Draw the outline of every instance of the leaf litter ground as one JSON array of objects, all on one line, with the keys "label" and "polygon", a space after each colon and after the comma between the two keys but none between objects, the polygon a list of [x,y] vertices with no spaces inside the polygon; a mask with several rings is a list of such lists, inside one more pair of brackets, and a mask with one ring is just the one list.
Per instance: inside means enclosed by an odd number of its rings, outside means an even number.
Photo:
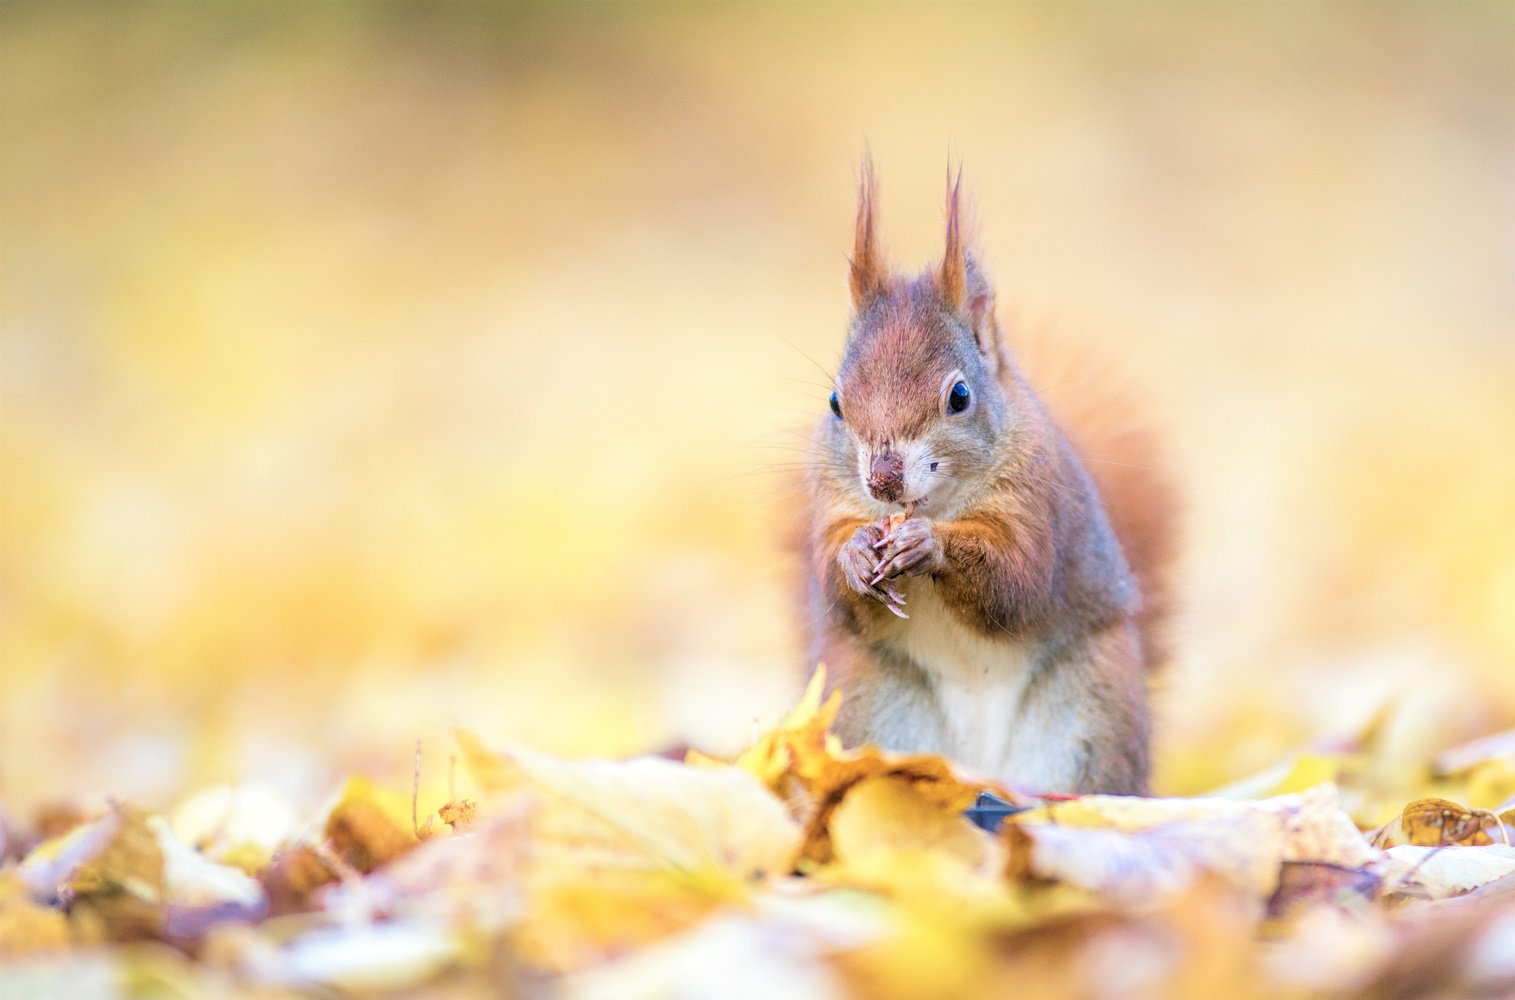
[{"label": "leaf litter ground", "polygon": [[[840,703],[818,672],[797,708],[732,762],[690,751],[685,760],[566,761],[520,747],[493,750],[467,731],[456,737],[470,792],[420,817],[416,796],[354,777],[314,816],[302,816],[264,785],[205,789],[162,817],[119,802],[97,817],[52,810],[28,829],[6,826],[0,885],[0,970],[5,996],[361,996],[637,998],[1194,997],[1486,997],[1515,995],[1515,731],[1448,750],[1412,774],[1385,775],[1375,761],[1372,734],[1332,753],[1307,755],[1205,798],[1046,797],[991,781],[940,757],[843,748],[829,730]],[[963,816],[986,792],[1014,807],[992,833]]]}]

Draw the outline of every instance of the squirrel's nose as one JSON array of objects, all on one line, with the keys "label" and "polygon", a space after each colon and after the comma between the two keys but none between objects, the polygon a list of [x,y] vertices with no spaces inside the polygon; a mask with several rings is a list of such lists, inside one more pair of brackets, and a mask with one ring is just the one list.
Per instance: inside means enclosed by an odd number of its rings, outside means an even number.
[{"label": "squirrel's nose", "polygon": [[902,457],[890,449],[871,455],[867,486],[869,491],[876,499],[886,502],[897,502],[903,494],[904,486],[904,465]]}]

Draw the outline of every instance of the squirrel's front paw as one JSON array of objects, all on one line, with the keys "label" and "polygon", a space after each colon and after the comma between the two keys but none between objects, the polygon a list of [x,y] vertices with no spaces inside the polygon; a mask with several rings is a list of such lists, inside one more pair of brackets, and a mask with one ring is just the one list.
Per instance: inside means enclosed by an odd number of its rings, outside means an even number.
[{"label": "squirrel's front paw", "polygon": [[886,583],[882,587],[875,578],[881,567],[880,549],[885,539],[885,526],[879,523],[861,525],[841,548],[837,558],[842,575],[849,587],[857,593],[878,600],[899,617],[909,617],[901,610],[905,601],[895,587]]},{"label": "squirrel's front paw", "polygon": [[878,550],[878,567],[869,582],[874,585],[897,577],[923,575],[940,569],[945,563],[944,553],[931,521],[920,517],[909,517],[900,522],[875,545]]}]

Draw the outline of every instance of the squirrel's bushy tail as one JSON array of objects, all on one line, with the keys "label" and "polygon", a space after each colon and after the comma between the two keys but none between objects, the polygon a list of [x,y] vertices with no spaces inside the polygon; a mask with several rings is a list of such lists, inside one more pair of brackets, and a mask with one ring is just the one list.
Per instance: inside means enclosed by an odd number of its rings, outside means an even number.
[{"label": "squirrel's bushy tail", "polygon": [[1138,619],[1144,666],[1149,673],[1161,667],[1169,658],[1171,620],[1174,609],[1173,579],[1181,503],[1160,439],[1119,372],[1094,360],[1094,351],[1087,345],[1067,343],[1062,336],[1042,333],[1010,337],[1012,352],[1022,372],[1093,477],[1112,527],[1142,590],[1142,607]]}]

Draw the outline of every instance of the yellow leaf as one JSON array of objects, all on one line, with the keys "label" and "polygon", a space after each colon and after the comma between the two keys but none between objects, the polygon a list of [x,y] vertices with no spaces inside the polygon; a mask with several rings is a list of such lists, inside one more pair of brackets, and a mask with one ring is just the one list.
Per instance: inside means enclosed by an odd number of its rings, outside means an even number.
[{"label": "yellow leaf", "polygon": [[376,786],[366,778],[357,776],[348,780],[336,803],[329,812],[325,826],[325,834],[340,857],[359,872],[368,873],[414,846],[418,841],[411,827],[409,799],[393,791]]},{"label": "yellow leaf", "polygon": [[895,776],[879,776],[863,780],[854,786],[833,812],[830,823],[831,843],[838,863],[848,871],[874,884],[891,885],[892,876],[927,864],[940,870],[944,879],[965,877],[975,873],[993,875],[1001,860],[996,841],[961,816],[942,809],[911,783]]},{"label": "yellow leaf", "polygon": [[811,804],[806,815],[805,841],[801,856],[817,865],[832,859],[830,828],[832,813],[855,786],[871,777],[891,777],[912,785],[916,793],[944,814],[958,815],[974,803],[981,791],[990,790],[1014,801],[1014,793],[998,784],[970,774],[947,759],[936,755],[900,755],[866,745],[851,751],[843,750],[833,736],[820,743],[790,743],[796,754],[795,773]]},{"label": "yellow leaf", "polygon": [[795,761],[796,747],[803,749],[824,744],[825,737],[840,708],[841,692],[835,689],[823,704],[822,699],[826,676],[825,664],[820,664],[814,672],[800,701],[777,727],[762,735],[756,743],[737,758],[736,764],[750,772],[777,794],[784,794],[783,780]]},{"label": "yellow leaf", "polygon": [[777,799],[745,769],[729,766],[713,769],[693,768],[653,757],[619,762],[568,762],[520,748],[492,753],[472,734],[457,733],[463,759],[479,787],[489,792],[531,795],[537,802],[531,820],[531,853],[525,876],[529,913],[521,930],[522,946],[534,959],[556,969],[574,968],[687,926],[718,906],[742,898],[748,881],[762,874],[787,872],[800,841],[800,830]]},{"label": "yellow leaf", "polygon": [[473,735],[460,730],[457,735],[465,763],[482,789],[499,792],[531,790],[543,798],[534,820],[534,837],[539,847],[577,863],[641,870],[717,871],[739,878],[786,871],[798,841],[798,830],[779,802],[746,771],[735,767],[708,770],[691,768],[655,757],[616,762],[600,761],[568,762],[519,747],[492,753]]}]

